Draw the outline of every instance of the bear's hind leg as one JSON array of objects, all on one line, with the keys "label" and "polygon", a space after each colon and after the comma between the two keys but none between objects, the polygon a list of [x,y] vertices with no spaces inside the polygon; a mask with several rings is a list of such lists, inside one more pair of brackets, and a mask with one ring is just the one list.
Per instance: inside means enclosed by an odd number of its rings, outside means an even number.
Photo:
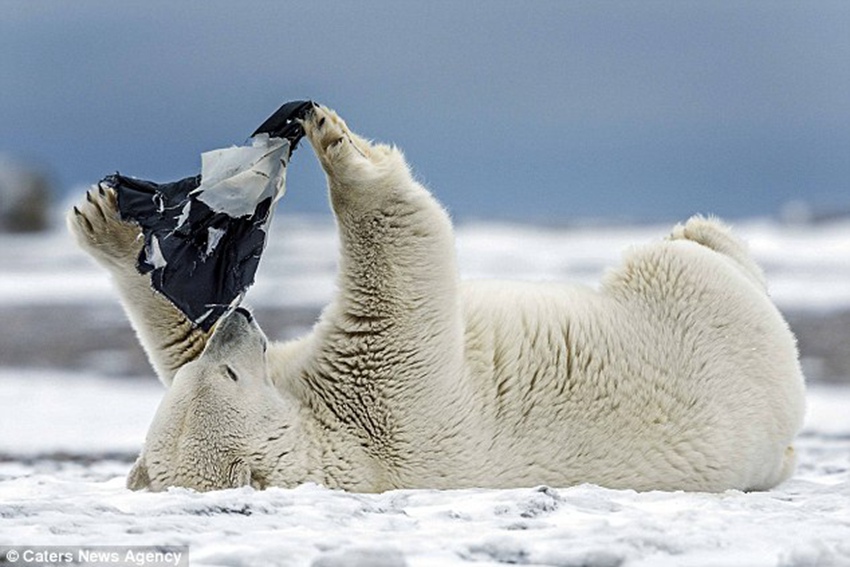
[{"label": "bear's hind leg", "polygon": [[151,288],[149,276],[139,274],[136,268],[136,262],[143,243],[141,231],[137,225],[122,221],[119,215],[115,190],[99,184],[87,192],[85,201],[71,210],[67,217],[68,227],[80,246],[111,273],[125,310],[154,369],[159,377],[166,385],[170,385],[174,375],[181,366],[197,357],[203,349],[208,335],[192,324],[175,306]]},{"label": "bear's hind leg", "polygon": [[673,240],[690,240],[711,249],[732,259],[747,276],[762,289],[766,289],[766,282],[762,270],[751,257],[745,244],[732,233],[731,229],[716,218],[697,215],[690,218],[686,223],[675,226],[669,238]]}]

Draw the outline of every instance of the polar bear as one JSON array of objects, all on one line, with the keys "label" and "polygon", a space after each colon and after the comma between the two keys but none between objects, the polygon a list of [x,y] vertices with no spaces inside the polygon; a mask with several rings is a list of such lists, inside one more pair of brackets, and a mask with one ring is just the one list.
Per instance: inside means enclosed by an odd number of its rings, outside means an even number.
[{"label": "polar bear", "polygon": [[141,245],[138,227],[119,220],[114,191],[96,186],[69,216],[69,225],[82,247],[111,272],[129,317],[159,377],[169,387],[127,484],[159,491],[173,485],[205,490],[242,485],[290,487],[309,480],[334,488],[371,492],[400,488],[508,487],[592,483],[612,488],[705,491],[768,489],[787,478],[794,468],[793,442],[804,414],[804,385],[793,335],[768,296],[762,272],[728,228],[716,220],[696,217],[679,226],[665,239],[630,250],[596,289],[568,284],[458,280],[451,220],[438,202],[413,176],[400,150],[356,136],[335,112],[318,105],[302,124],[326,174],[331,206],[337,220],[340,252],[337,293],[309,334],[294,341],[269,344],[247,310],[237,310],[222,320],[209,335],[191,324],[133,267]]}]

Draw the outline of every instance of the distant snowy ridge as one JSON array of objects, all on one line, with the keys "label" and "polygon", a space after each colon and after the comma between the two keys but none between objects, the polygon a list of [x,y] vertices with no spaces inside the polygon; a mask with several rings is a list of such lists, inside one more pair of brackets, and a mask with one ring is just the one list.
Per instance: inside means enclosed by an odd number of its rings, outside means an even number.
[{"label": "distant snowy ridge", "polygon": [[[618,265],[622,252],[629,247],[663,238],[672,226],[550,228],[528,225],[479,222],[461,224],[457,231],[459,264],[463,277],[574,281],[596,286],[606,269]],[[763,221],[738,222],[734,228],[747,240],[756,259],[765,269],[771,295],[782,309],[810,310],[850,309],[850,222],[799,226]],[[63,229],[40,235],[0,235],[0,304],[54,303],[103,301],[105,296],[115,298],[108,276],[78,250]],[[319,306],[327,303],[333,292],[336,263],[336,238],[334,224],[327,218],[294,217],[283,214],[277,216],[253,287],[247,295],[248,304],[261,305]]]}]

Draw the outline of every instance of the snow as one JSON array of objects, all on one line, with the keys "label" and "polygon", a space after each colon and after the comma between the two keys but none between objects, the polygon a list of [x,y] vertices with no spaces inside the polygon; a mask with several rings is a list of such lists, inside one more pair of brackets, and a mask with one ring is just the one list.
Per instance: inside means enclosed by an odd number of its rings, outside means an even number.
[{"label": "snow", "polygon": [[[9,368],[0,364],[0,564],[4,561],[3,545],[189,545],[191,565],[438,566],[450,565],[657,566],[850,566],[850,386],[811,385],[805,428],[796,445],[800,461],[793,479],[768,492],[673,493],[612,490],[590,485],[570,487],[529,487],[506,490],[400,490],[375,495],[340,492],[313,485],[259,492],[246,488],[200,494],[179,488],[158,494],[127,491],[123,483],[164,390],[151,375],[128,380],[93,373]],[[577,280],[594,285],[606,267],[616,263],[625,247],[662,237],[670,227],[593,227],[562,229],[476,223],[459,228],[458,258],[466,276]],[[796,228],[765,222],[748,222],[739,227],[766,270],[774,297],[782,307],[826,310],[850,307],[850,223]],[[42,236],[0,236],[0,307],[118,301],[107,277],[72,246],[64,231]],[[334,292],[335,238],[331,222],[280,215],[248,302],[261,304],[320,305]]]},{"label": "snow", "polygon": [[[766,566],[850,565],[850,387],[812,387],[807,422],[797,446],[801,459],[795,477],[772,491],[755,493],[694,494],[613,490],[587,485],[566,488],[532,487],[503,490],[399,490],[376,495],[346,493],[308,484],[292,489],[235,489],[203,494],[177,488],[164,493],[132,492],[124,488],[124,480],[163,390],[153,379],[114,381],[106,377],[6,371],[1,372],[3,412],[0,416],[0,455],[17,455],[0,463],[0,545],[189,545],[192,565],[320,565],[328,567],[359,565],[424,566],[474,564],[681,566],[735,565]],[[55,454],[90,455],[92,462],[57,458]]]}]

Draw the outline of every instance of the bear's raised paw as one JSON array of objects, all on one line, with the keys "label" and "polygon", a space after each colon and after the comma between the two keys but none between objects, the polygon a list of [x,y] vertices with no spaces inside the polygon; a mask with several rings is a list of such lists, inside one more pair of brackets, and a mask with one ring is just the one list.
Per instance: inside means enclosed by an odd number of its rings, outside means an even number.
[{"label": "bear's raised paw", "polygon": [[306,134],[332,185],[336,183],[346,185],[358,185],[366,179],[373,178],[385,169],[380,166],[394,153],[398,153],[392,148],[382,144],[373,144],[350,130],[344,121],[333,110],[317,105],[312,112],[302,122]]},{"label": "bear's raised paw", "polygon": [[121,269],[134,267],[143,242],[140,228],[136,225],[121,220],[118,207],[116,190],[101,183],[91,188],[86,194],[85,201],[73,207],[67,218],[68,227],[81,247],[91,254],[97,260],[108,267]]}]

